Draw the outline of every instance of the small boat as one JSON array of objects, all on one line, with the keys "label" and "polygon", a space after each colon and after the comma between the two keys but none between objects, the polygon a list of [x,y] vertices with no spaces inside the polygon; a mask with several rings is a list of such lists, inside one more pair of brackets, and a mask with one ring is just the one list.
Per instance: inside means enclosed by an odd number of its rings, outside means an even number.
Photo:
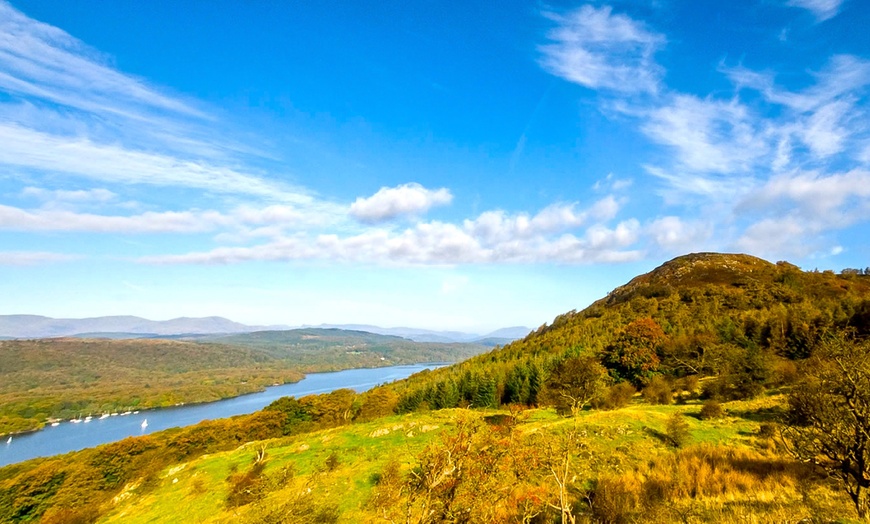
[{"label": "small boat", "polygon": [[147,419],[146,419],[142,422],[141,427],[143,430],[147,428],[148,424]]},{"label": "small boat", "polygon": [[84,422],[87,423],[91,421],[92,419],[93,418],[89,415],[90,416],[85,417]]},{"label": "small boat", "polygon": [[6,443],[7,445],[11,444],[13,439],[11,435],[7,440]]},{"label": "small boat", "polygon": [[55,427],[59,426],[60,423],[58,422],[52,422],[51,425],[53,427]]},{"label": "small boat", "polygon": [[82,419],[71,419],[70,422],[77,424],[82,422]]},{"label": "small boat", "polygon": [[101,420],[109,417],[110,415],[108,413],[104,413],[100,418]]}]

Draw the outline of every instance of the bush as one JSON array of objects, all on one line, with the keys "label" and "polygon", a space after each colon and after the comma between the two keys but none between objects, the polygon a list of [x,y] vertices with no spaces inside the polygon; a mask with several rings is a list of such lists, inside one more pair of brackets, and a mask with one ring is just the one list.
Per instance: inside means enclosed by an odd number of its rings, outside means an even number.
[{"label": "bush", "polygon": [[666,423],[666,434],[668,438],[675,447],[682,447],[688,443],[691,439],[691,435],[688,423],[682,413],[677,412],[670,416]]},{"label": "bush", "polygon": [[718,400],[742,400],[754,398],[760,394],[764,389],[764,382],[756,381],[751,375],[744,373],[736,374],[724,375],[714,380],[709,381],[704,384],[702,398]]},{"label": "bush", "polygon": [[771,439],[775,437],[777,433],[777,428],[776,424],[770,423],[762,423],[759,428],[756,434],[757,438],[767,439]]},{"label": "bush", "polygon": [[262,474],[266,463],[261,461],[255,463],[248,472],[240,473],[232,473],[227,479],[229,486],[229,491],[226,498],[227,506],[231,508],[237,507],[249,504],[261,498],[265,493],[265,484]]},{"label": "bush", "polygon": [[616,409],[624,407],[629,404],[636,391],[635,387],[629,382],[625,381],[616,384],[608,388],[603,395],[597,398],[593,402],[593,406],[597,409]]},{"label": "bush", "polygon": [[673,390],[671,385],[666,378],[660,375],[658,375],[653,377],[643,391],[642,394],[645,400],[652,404],[656,404],[667,405],[672,403],[673,399]]},{"label": "bush", "polygon": [[724,409],[718,401],[714,400],[707,400],[703,405],[700,411],[700,418],[703,420],[707,420],[711,419],[722,418],[725,414]]},{"label": "bush", "polygon": [[323,468],[324,471],[329,472],[335,471],[340,465],[340,461],[337,453],[334,452],[329,455],[325,461]]}]

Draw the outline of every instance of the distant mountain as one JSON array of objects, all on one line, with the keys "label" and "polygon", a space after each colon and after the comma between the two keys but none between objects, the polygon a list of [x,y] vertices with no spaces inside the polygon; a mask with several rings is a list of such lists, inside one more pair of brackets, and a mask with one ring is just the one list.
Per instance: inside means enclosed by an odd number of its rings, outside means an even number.
[{"label": "distant mountain", "polygon": [[[126,339],[145,338],[186,338],[203,335],[249,333],[257,331],[283,331],[295,329],[285,325],[255,326],[242,324],[217,316],[198,318],[183,317],[164,321],[156,321],[134,316],[110,316],[76,319],[60,319],[35,315],[0,315],[0,338],[39,338],[62,337]],[[437,331],[404,327],[388,328],[363,324],[324,324],[316,326],[303,326],[303,328],[337,329],[404,338],[416,342],[439,343],[474,343],[489,346],[502,345],[526,336],[531,330],[525,327],[507,327],[484,335],[454,331]]]},{"label": "distant mountain", "polygon": [[502,328],[487,334],[481,338],[492,339],[503,339],[514,340],[524,338],[532,331],[530,328],[522,326],[515,326],[513,327]]},{"label": "distant mountain", "polygon": [[531,328],[521,327],[513,327],[503,328],[484,335],[478,334],[454,331],[439,331],[404,327],[386,328],[372,325],[354,324],[323,324],[316,326],[302,326],[307,327],[326,329],[330,328],[357,331],[363,331],[375,334],[397,336],[418,342],[451,343],[475,343],[488,346],[501,345],[524,337],[531,332]]},{"label": "distant mountain", "polygon": [[95,336],[111,336],[115,338],[124,338],[121,334],[128,335],[132,338],[143,336],[158,336],[188,334],[240,333],[272,329],[287,329],[286,326],[250,326],[234,322],[221,317],[190,318],[184,317],[163,321],[154,321],[134,316],[111,316],[77,319],[59,319],[34,315],[0,315],[0,336],[16,338],[39,338],[73,336],[86,333]]}]

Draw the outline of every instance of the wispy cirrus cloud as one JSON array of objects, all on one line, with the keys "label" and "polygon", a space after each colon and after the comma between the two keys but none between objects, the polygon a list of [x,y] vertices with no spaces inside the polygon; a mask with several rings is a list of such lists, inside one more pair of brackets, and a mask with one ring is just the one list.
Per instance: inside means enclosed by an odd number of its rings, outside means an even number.
[{"label": "wispy cirrus cloud", "polygon": [[29,266],[72,261],[81,259],[82,257],[78,255],[37,251],[0,251],[0,266]]},{"label": "wispy cirrus cloud", "polygon": [[813,13],[817,20],[822,21],[832,18],[837,15],[844,0],[787,0],[786,5],[800,8],[808,10]]},{"label": "wispy cirrus cloud", "polygon": [[31,19],[5,2],[0,2],[0,89],[21,96],[47,101],[88,112],[111,114],[133,119],[147,119],[154,110],[182,114],[199,118],[210,118],[207,114],[176,97],[161,93],[141,80],[122,73],[106,64],[101,55],[67,33],[53,26]]},{"label": "wispy cirrus cloud", "polygon": [[628,93],[657,92],[664,71],[654,60],[654,53],[665,44],[664,36],[647,29],[644,24],[622,14],[614,14],[610,6],[595,7],[587,5],[564,14],[547,13],[546,16],[556,23],[556,27],[547,34],[549,42],[540,48],[542,54],[541,63],[546,70],[569,81],[594,89],[604,89]]},{"label": "wispy cirrus cloud", "polygon": [[301,191],[296,191],[281,184],[226,165],[215,165],[201,159],[184,159],[173,156],[134,150],[117,145],[96,143],[85,137],[74,137],[43,133],[14,124],[0,124],[0,141],[5,145],[0,150],[0,165],[52,173],[61,173],[112,184],[140,184],[153,186],[194,188],[219,193],[247,194],[265,198],[291,201],[299,203],[311,202],[312,198]]},{"label": "wispy cirrus cloud", "polygon": [[198,189],[218,195],[241,194],[261,199],[300,203],[313,200],[304,189],[290,186],[251,168],[246,155],[256,154],[256,150],[244,144],[234,142],[214,128],[216,117],[202,105],[151,85],[144,80],[117,70],[99,53],[60,29],[29,18],[4,1],[0,1],[0,91],[7,96],[0,103],[0,165],[35,176],[56,175],[90,180],[109,185],[124,184]]},{"label": "wispy cirrus cloud", "polygon": [[[802,87],[789,89],[778,84],[776,71],[755,71],[741,65],[730,67],[720,63],[718,70],[734,85],[733,93],[690,93],[672,89],[664,82],[664,68],[652,58],[666,43],[668,38],[625,14],[614,14],[613,8],[584,6],[563,16],[543,15],[558,23],[541,49],[541,66],[551,74],[608,94],[605,109],[632,120],[644,135],[663,152],[640,166],[661,182],[659,191],[668,206],[681,209],[679,214],[656,219],[642,227],[646,244],[664,249],[703,243],[717,249],[752,248],[758,253],[805,254],[808,236],[820,237],[867,219],[870,203],[864,169],[870,161],[870,128],[867,123],[867,93],[870,86],[870,60],[847,54],[832,54],[822,68],[806,71],[807,82],[790,82]],[[841,0],[791,0],[788,5],[809,10],[821,21],[835,16],[843,6]],[[759,239],[772,232],[775,221],[782,220],[795,238],[766,244]],[[641,91],[655,96],[635,97]],[[718,219],[709,214],[712,208],[718,212]]]},{"label": "wispy cirrus cloud", "polygon": [[0,231],[114,233],[134,234],[167,233],[185,234],[214,232],[241,236],[263,236],[266,227],[272,236],[279,237],[289,231],[323,227],[333,224],[331,214],[317,214],[306,208],[299,208],[288,205],[271,205],[260,207],[242,205],[226,211],[210,210],[154,211],[128,215],[117,215],[82,212],[55,206],[27,209],[4,205],[0,205]]}]

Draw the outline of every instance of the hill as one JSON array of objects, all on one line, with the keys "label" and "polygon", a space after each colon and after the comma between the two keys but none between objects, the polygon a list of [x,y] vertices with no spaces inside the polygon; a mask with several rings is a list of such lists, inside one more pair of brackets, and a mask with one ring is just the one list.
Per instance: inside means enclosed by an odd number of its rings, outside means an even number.
[{"label": "hill", "polygon": [[[703,253],[676,258],[620,287],[582,311],[570,311],[522,339],[449,367],[423,373],[358,395],[349,389],[300,399],[282,398],[259,413],[131,439],[60,458],[41,459],[0,469],[0,521],[87,522],[177,522],[189,518],[211,522],[641,522],[753,522],[844,521],[860,510],[831,472],[851,471],[851,461],[839,470],[823,469],[789,454],[797,443],[784,428],[806,427],[808,413],[838,398],[819,384],[816,368],[831,373],[853,370],[824,355],[838,344],[851,348],[863,361],[857,383],[870,384],[867,337],[870,332],[870,278],[859,273],[805,272],[786,262],[773,264],[750,256]],[[272,357],[283,351],[272,338],[288,336],[266,332],[248,343]],[[296,333],[299,345],[345,334]],[[796,406],[789,402],[813,388],[826,395]],[[835,430],[848,419],[835,410],[831,427]],[[867,401],[866,387],[851,390]],[[860,453],[870,453],[864,438]]]},{"label": "hill", "polygon": [[333,328],[305,328],[301,329],[274,331],[261,331],[236,335],[199,337],[200,341],[226,344],[258,350],[275,358],[286,359],[291,357],[298,368],[304,371],[328,371],[353,367],[370,367],[427,362],[457,362],[483,352],[488,348],[482,345],[470,343],[439,343],[417,342],[397,336],[376,334],[368,332]]},{"label": "hill", "polygon": [[384,335],[397,336],[418,342],[457,343],[479,343],[490,346],[507,343],[525,336],[532,330],[521,326],[502,328],[486,334],[480,334],[452,331],[440,331],[403,327],[387,328],[371,325],[352,324],[336,325],[324,324],[317,326],[304,326],[304,328],[313,328],[328,329],[333,328],[345,330],[360,331]]},{"label": "hill", "polygon": [[737,399],[745,385],[750,391],[784,381],[793,373],[795,361],[808,357],[817,342],[826,332],[853,329],[860,335],[870,334],[870,276],[824,272],[805,272],[786,262],[771,263],[748,255],[701,253],[678,257],[618,288],[581,311],[571,311],[557,317],[550,325],[543,325],[523,339],[467,361],[396,385],[403,396],[400,409],[413,410],[422,405],[452,407],[483,402],[490,406],[513,403],[534,404],[547,375],[562,359],[581,354],[596,355],[615,380],[627,380],[641,388],[656,373],[674,379],[717,376],[722,395]]}]

